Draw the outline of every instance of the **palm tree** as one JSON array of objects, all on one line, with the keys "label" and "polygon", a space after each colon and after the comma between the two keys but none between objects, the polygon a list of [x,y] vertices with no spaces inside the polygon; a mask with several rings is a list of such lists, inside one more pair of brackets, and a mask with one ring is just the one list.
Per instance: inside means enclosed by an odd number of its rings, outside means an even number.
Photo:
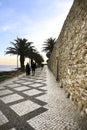
[{"label": "palm tree", "polygon": [[37,51],[36,50],[34,46],[31,46],[29,49],[28,53],[27,54],[28,58],[33,59],[33,53]]},{"label": "palm tree", "polygon": [[38,53],[40,52],[35,51],[37,52],[33,52],[33,58],[38,65],[41,66],[42,62],[44,62],[44,60],[41,54]]},{"label": "palm tree", "polygon": [[37,51],[36,50],[34,46],[30,46],[30,47],[27,53],[26,54],[26,58],[27,56],[30,60],[31,58],[31,65],[32,63],[34,58],[33,53]]},{"label": "palm tree", "polygon": [[51,36],[51,38],[49,38],[43,43],[46,43],[42,45],[44,46],[42,51],[46,52],[46,56],[49,58],[51,54],[55,43],[56,43],[56,39],[54,37],[54,40]]},{"label": "palm tree", "polygon": [[43,58],[35,48],[36,47],[32,46],[29,48],[28,54],[27,52],[26,57],[30,58],[31,60],[31,65],[33,61],[33,59],[36,63],[40,64],[44,61]]},{"label": "palm tree", "polygon": [[10,43],[14,46],[12,47],[8,47],[6,50],[6,54],[12,54],[20,56],[20,61],[21,69],[23,72],[24,68],[24,65],[25,57],[29,50],[29,48],[33,47],[31,46],[32,42],[28,42],[28,40],[24,38],[23,39],[21,38],[16,37],[18,38],[15,40],[14,39],[15,43],[13,42]]}]

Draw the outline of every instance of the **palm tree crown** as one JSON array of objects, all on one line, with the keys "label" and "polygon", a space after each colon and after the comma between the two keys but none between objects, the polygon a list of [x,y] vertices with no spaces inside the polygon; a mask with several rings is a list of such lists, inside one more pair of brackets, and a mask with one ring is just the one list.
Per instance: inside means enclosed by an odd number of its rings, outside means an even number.
[{"label": "palm tree crown", "polygon": [[42,45],[44,46],[42,51],[46,52],[46,56],[49,58],[51,54],[55,43],[56,43],[56,39],[54,38],[55,39],[51,38],[49,38],[43,43],[46,43]]},{"label": "palm tree crown", "polygon": [[20,60],[21,70],[24,70],[24,63],[25,57],[28,52],[30,47],[31,47],[32,42],[28,42],[28,40],[24,38],[22,39],[23,38],[18,38],[18,36],[16,40],[14,40],[15,42],[16,43],[12,42],[11,43],[13,47],[9,47],[7,48],[5,53],[8,54],[15,54],[20,56]]}]

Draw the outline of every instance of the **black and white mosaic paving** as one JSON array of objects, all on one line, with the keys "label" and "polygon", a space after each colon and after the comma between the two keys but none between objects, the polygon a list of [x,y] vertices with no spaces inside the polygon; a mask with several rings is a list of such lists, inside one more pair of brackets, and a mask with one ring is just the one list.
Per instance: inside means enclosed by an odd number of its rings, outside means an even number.
[{"label": "black and white mosaic paving", "polygon": [[53,75],[47,68],[48,67],[44,67],[42,71],[41,68],[37,69],[36,72],[35,76],[29,76],[23,75],[13,79],[0,84],[0,130],[87,130],[87,117],[81,117],[80,112],[78,112],[76,107],[74,103],[67,98],[65,93],[63,89],[61,88],[60,88]]},{"label": "black and white mosaic paving", "polygon": [[[9,81],[9,83],[0,85],[0,130],[34,130],[34,128],[30,125],[27,122],[27,121],[44,112],[48,110],[48,109],[44,107],[44,106],[48,103],[44,101],[37,98],[38,97],[44,95],[46,95],[46,90],[47,92],[46,85],[46,75],[44,70],[43,76],[42,74],[40,77],[40,71],[37,71],[35,75],[36,76],[25,76],[25,74],[21,77],[19,77],[13,80],[14,81]],[[44,86],[45,84],[45,88],[44,90]],[[44,75],[44,80],[43,78]]]}]

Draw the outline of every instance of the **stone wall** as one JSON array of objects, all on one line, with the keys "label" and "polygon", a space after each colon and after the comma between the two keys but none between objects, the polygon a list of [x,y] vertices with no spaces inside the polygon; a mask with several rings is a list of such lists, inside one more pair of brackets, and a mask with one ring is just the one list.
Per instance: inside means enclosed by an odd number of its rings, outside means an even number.
[{"label": "stone wall", "polygon": [[[65,21],[60,34],[57,40],[50,58],[48,63],[49,67],[57,79],[57,75],[58,76],[58,80],[62,87],[64,88],[71,100],[75,101],[74,102],[77,106],[80,111],[81,109],[81,112],[86,112],[87,114],[87,0],[75,0]],[[57,63],[57,58],[55,57],[58,57],[58,61]],[[58,64],[58,69],[57,67]]]}]

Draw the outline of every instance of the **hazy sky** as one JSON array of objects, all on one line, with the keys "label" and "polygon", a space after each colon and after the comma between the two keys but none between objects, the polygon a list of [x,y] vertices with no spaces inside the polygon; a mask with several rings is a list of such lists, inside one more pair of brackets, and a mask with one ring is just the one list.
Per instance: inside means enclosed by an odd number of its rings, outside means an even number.
[{"label": "hazy sky", "polygon": [[5,51],[7,47],[11,46],[10,42],[17,38],[17,36],[20,38],[25,38],[29,40],[27,41],[34,42],[34,46],[38,49],[37,50],[41,52],[42,48],[42,44],[43,44],[45,40],[51,37],[54,38],[58,38],[58,36],[68,13],[73,3],[73,0],[0,0],[0,64],[5,64],[9,62],[10,65],[10,63],[14,63],[12,59],[12,58],[14,59],[13,55],[12,57],[11,55],[9,61],[8,60],[8,56],[10,55],[6,56],[3,54],[5,54],[4,50]]}]

